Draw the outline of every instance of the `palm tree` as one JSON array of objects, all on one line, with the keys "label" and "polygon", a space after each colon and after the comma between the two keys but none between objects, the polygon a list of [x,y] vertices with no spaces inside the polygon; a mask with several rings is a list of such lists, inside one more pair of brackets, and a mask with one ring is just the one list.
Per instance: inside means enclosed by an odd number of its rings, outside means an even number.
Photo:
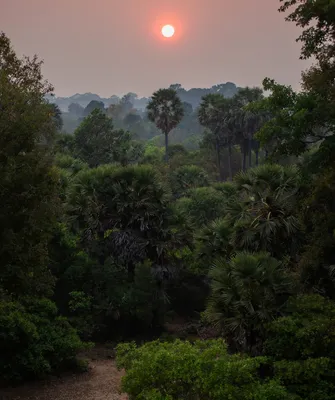
[{"label": "palm tree", "polygon": [[243,152],[243,171],[246,171],[246,154],[248,154],[249,168],[252,167],[252,147],[255,147],[256,159],[256,167],[258,164],[258,155],[259,147],[257,143],[255,143],[254,136],[260,128],[266,117],[261,112],[251,111],[248,104],[260,101],[263,97],[263,93],[262,89],[256,87],[252,88],[247,87],[240,90],[234,97],[235,107],[236,110],[234,115],[236,124],[238,120],[241,135],[240,139]]},{"label": "palm tree", "polygon": [[199,121],[201,125],[210,129],[214,137],[216,151],[217,153],[217,160],[220,176],[220,180],[223,180],[223,172],[221,168],[221,147],[226,146],[228,147],[229,160],[229,177],[232,181],[232,168],[231,164],[232,148],[234,133],[231,129],[230,122],[233,103],[231,99],[227,99],[219,94],[210,94],[203,97],[198,113]]},{"label": "palm tree", "polygon": [[278,257],[288,253],[292,255],[296,252],[299,242],[300,226],[296,211],[296,203],[300,177],[297,168],[266,164],[235,175],[235,182],[238,193],[230,202],[227,208],[228,218],[234,226],[231,245],[238,249],[246,249],[250,251],[266,251]]},{"label": "palm tree", "polygon": [[177,94],[175,90],[170,88],[171,89],[160,89],[153,94],[152,97],[147,106],[147,111],[148,119],[154,123],[161,130],[165,136],[165,157],[166,163],[168,160],[168,136],[171,130],[175,128],[179,124],[182,119],[184,115],[184,109],[183,104]]},{"label": "palm tree", "polygon": [[209,269],[213,264],[214,261],[219,257],[226,257],[230,256],[233,249],[230,244],[230,239],[232,231],[231,227],[227,221],[223,218],[219,218],[206,225],[199,231],[198,230],[195,236],[195,245],[196,263],[198,267],[198,271],[207,275]]},{"label": "palm tree", "polygon": [[257,354],[264,338],[264,325],[280,315],[282,308],[293,288],[292,280],[279,261],[273,258],[268,253],[259,253],[255,254],[242,252],[237,254],[228,261],[221,259],[216,261],[209,275],[211,279],[211,292],[204,316],[208,322],[221,327],[228,340],[239,351],[248,351]]}]

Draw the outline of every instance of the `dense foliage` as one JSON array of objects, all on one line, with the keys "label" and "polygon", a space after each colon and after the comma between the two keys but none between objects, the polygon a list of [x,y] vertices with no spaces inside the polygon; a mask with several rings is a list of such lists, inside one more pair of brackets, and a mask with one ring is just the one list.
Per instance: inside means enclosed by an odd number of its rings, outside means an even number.
[{"label": "dense foliage", "polygon": [[266,367],[267,362],[266,358],[260,357],[251,358],[240,355],[229,355],[225,343],[221,340],[211,340],[204,342],[199,341],[194,344],[177,340],[173,343],[150,342],[139,348],[133,343],[118,346],[118,364],[129,371],[123,380],[123,389],[134,399],[200,399],[219,400],[224,398],[257,400],[274,399],[291,399],[289,394],[279,381],[263,378],[261,373],[262,367]]},{"label": "dense foliage", "polygon": [[0,173],[0,244],[0,351],[1,355],[0,370],[1,381],[39,377],[75,361],[75,357],[82,344],[75,330],[70,327],[66,319],[57,315],[57,306],[47,298],[51,296],[55,280],[48,265],[48,247],[60,206],[58,197],[59,183],[59,175],[53,163],[52,146],[53,137],[58,126],[54,108],[44,100],[44,96],[52,91],[52,87],[42,79],[40,62],[35,59],[17,58],[6,35],[0,34],[0,41]]},{"label": "dense foliage", "polygon": [[110,99],[108,106],[98,98],[90,99],[85,106],[70,103],[69,112],[77,121],[72,133],[66,133],[62,120],[67,116],[49,101],[52,88],[41,76],[41,63],[36,59],[17,58],[6,35],[0,35],[0,349],[1,384],[39,377],[77,365],[76,354],[89,341],[139,342],[118,344],[117,364],[126,370],[122,388],[133,399],[250,399],[333,400],[335,391],[334,329],[335,325],[335,177],[333,28],[335,24],[331,2],[283,1],[280,10],[304,30],[299,39],[303,43],[302,58],[314,57],[315,65],[302,74],[302,90],[298,92],[267,78],[262,88],[239,88],[225,85],[203,92],[202,97],[177,85],[156,91],[141,112],[134,107],[141,102],[132,92],[120,99]]}]

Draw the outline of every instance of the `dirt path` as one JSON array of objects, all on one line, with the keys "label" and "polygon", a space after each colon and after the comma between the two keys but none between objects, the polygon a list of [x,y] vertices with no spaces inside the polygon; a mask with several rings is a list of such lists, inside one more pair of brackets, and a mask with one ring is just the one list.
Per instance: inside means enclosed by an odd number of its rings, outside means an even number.
[{"label": "dirt path", "polygon": [[22,387],[15,389],[5,390],[2,394],[0,388],[0,400],[127,400],[127,396],[120,394],[119,392],[122,373],[118,371],[113,360],[103,360],[94,360],[90,362],[90,371],[86,373],[69,376],[61,378],[57,378],[41,383],[28,384]]}]

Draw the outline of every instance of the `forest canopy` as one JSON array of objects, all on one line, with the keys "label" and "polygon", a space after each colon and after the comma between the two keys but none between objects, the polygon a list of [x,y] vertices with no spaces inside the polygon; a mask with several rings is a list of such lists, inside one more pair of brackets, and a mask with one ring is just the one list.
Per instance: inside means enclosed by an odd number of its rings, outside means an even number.
[{"label": "forest canopy", "polygon": [[78,354],[96,343],[114,343],[118,368],[125,370],[121,389],[135,400],[209,399],[256,400],[274,399],[301,400],[335,400],[335,240],[334,37],[335,22],[332,1],[279,1],[286,18],[301,28],[302,58],[313,58],[314,65],[302,73],[302,88],[297,92],[269,77],[264,79],[262,87],[238,87],[230,82],[210,88],[185,90],[179,83],[155,91],[149,99],[140,99],[133,93],[107,100],[88,94],[69,99],[52,99],[53,87],[42,77],[42,64],[37,57],[19,59],[5,33],[0,36],[0,386],[20,383],[73,369],[88,369]]}]

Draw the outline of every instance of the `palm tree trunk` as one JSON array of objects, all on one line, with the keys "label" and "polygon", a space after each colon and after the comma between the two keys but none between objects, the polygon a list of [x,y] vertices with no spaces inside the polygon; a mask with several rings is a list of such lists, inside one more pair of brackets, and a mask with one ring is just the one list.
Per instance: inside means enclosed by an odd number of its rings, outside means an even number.
[{"label": "palm tree trunk", "polygon": [[231,182],[232,180],[232,153],[231,144],[229,141],[228,147],[229,155],[228,159],[229,171],[229,178]]},{"label": "palm tree trunk", "polygon": [[168,148],[168,134],[169,133],[165,132],[165,161],[167,164],[169,159]]},{"label": "palm tree trunk", "polygon": [[246,171],[246,166],[247,150],[247,146],[246,139],[243,139],[243,159],[242,170],[245,171]]},{"label": "palm tree trunk", "polygon": [[248,152],[249,164],[249,168],[253,167],[252,166],[252,140],[251,135],[249,135],[248,142]]},{"label": "palm tree trunk", "polygon": [[257,149],[255,150],[256,160],[256,166],[260,165],[259,164],[259,150]]},{"label": "palm tree trunk", "polygon": [[218,139],[216,141],[217,162],[217,164],[219,171],[219,180],[222,181],[223,181],[223,175],[221,166],[221,162],[220,145]]}]

